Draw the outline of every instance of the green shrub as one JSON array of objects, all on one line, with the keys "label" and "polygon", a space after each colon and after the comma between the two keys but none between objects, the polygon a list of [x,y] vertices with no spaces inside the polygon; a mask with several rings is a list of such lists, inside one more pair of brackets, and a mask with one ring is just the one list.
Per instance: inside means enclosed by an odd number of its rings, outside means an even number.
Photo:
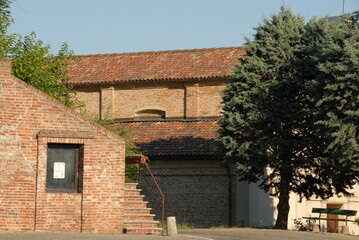
[{"label": "green shrub", "polygon": [[[189,223],[183,222],[177,222],[177,225],[176,223],[177,230],[183,230],[194,229],[197,227],[187,224]],[[167,225],[165,222],[164,226],[161,221],[159,224],[159,227],[164,229],[165,230],[167,229]]]},{"label": "green shrub", "polygon": [[189,223],[184,222],[181,222],[177,223],[177,229],[179,230],[194,229],[195,227],[191,225],[187,224]]},{"label": "green shrub", "polygon": [[[108,130],[113,132],[124,138],[125,142],[125,152],[126,156],[135,156],[142,155],[137,146],[133,143],[131,139],[132,135],[132,132],[130,128],[126,128],[116,125],[112,124],[111,121],[107,120],[103,120],[98,118],[93,118],[94,122],[95,122],[101,125]],[[125,182],[128,183],[137,183],[138,181],[138,175],[139,167],[141,167],[137,164],[125,164]]]}]

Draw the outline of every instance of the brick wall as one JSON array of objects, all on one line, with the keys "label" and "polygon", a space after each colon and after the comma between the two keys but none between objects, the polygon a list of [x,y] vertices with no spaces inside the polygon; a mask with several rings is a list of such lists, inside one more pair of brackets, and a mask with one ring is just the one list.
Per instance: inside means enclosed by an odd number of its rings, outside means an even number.
[{"label": "brick wall", "polygon": [[116,86],[115,91],[115,95],[114,118],[129,118],[134,117],[136,112],[147,109],[162,109],[166,111],[166,117],[183,116],[183,112],[184,91],[183,87],[177,84],[154,84],[150,85],[146,84],[132,84],[134,85],[121,86]]},{"label": "brick wall", "polygon": [[[166,161],[161,161],[151,160],[151,169],[156,178],[165,196],[165,216],[175,216],[178,223],[185,223],[192,226],[199,227],[226,226],[231,224],[235,224],[235,201],[233,201],[235,196],[235,185],[232,185],[232,202],[229,201],[229,177],[226,168],[220,167],[221,160],[208,160],[191,157],[181,160],[173,160],[169,157]],[[140,184],[146,195],[145,199],[149,201],[149,206],[153,208],[158,219],[161,217],[160,210],[152,196],[150,191],[146,184]],[[231,176],[231,182],[236,177]],[[231,207],[228,206],[231,202]],[[231,210],[231,217],[229,212]]]},{"label": "brick wall", "polygon": [[[132,118],[137,117],[137,112],[144,110],[155,110],[164,111],[166,118],[187,118],[219,116],[221,111],[220,106],[222,100],[220,92],[224,89],[226,79],[202,79],[198,81],[168,81],[154,82],[120,83],[112,85],[74,86],[80,99],[86,103],[88,111],[95,115],[110,119]],[[225,168],[220,167],[221,160],[214,161],[203,159],[201,166],[196,166],[198,158],[192,157],[175,161],[170,156],[164,161],[150,161],[154,168],[155,174],[166,195],[166,216],[177,216],[177,221],[200,227],[227,225],[235,222],[236,213],[235,208],[235,183],[232,183],[232,197],[230,202],[229,195],[229,179]],[[147,190],[146,196],[153,208],[155,201]],[[155,208],[155,213],[160,217],[160,211]]]},{"label": "brick wall", "polygon": [[[199,82],[179,82],[147,83],[121,84],[115,85],[111,89],[111,86],[77,86],[74,88],[77,93],[78,98],[86,104],[86,108],[92,115],[101,116],[105,118],[132,118],[136,116],[136,112],[148,109],[165,111],[168,118],[175,117],[179,118],[190,117],[195,117],[218,116],[220,113],[220,108],[221,98],[220,93],[223,89],[225,80],[203,80]],[[114,99],[110,99],[112,95]]]},{"label": "brick wall", "polygon": [[223,81],[219,82],[220,81],[209,81],[205,83],[204,83],[200,86],[199,93],[200,91],[199,106],[199,116],[218,116],[221,111],[220,104],[221,106],[222,99],[221,92],[224,90],[225,86]]},{"label": "brick wall", "polygon": [[86,104],[86,109],[91,116],[90,117],[96,116],[98,117],[100,116],[101,108],[101,104],[100,106],[101,100],[101,92],[99,88],[98,87],[88,86],[83,86],[80,91],[76,93],[78,98]]},{"label": "brick wall", "polygon": [[[42,231],[99,232],[122,232],[123,225],[124,177],[124,140],[83,118],[76,112],[66,107],[23,82],[10,75],[10,63],[4,60],[0,60],[0,190],[0,231],[27,231],[31,230]],[[80,144],[82,149],[80,165],[80,187],[77,193],[64,193],[48,192],[46,188],[47,148],[48,143]]]}]

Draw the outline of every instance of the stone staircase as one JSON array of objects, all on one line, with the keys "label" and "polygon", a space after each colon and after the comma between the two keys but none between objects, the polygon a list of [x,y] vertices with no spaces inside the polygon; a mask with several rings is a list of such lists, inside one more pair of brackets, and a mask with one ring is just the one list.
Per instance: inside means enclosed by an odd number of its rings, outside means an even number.
[{"label": "stone staircase", "polygon": [[124,233],[133,234],[153,234],[160,235],[162,231],[162,228],[158,228],[159,221],[154,221],[155,214],[150,214],[151,208],[147,208],[147,202],[143,200],[144,195],[140,195],[142,189],[138,189],[138,183],[126,183],[125,186],[124,219]]}]

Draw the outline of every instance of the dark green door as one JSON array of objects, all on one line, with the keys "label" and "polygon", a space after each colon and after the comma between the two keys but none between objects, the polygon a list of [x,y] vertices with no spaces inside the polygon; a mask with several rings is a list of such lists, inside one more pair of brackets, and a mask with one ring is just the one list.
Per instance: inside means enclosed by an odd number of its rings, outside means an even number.
[{"label": "dark green door", "polygon": [[73,144],[54,144],[50,143],[52,144],[48,144],[47,165],[47,177],[46,186],[48,191],[77,192],[77,183],[78,167],[79,145]]}]

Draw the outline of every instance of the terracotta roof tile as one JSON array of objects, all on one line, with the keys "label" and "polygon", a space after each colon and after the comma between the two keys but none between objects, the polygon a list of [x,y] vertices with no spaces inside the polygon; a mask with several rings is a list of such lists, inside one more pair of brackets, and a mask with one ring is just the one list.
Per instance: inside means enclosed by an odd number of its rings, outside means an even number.
[{"label": "terracotta roof tile", "polygon": [[214,120],[199,120],[197,121],[180,121],[136,122],[118,123],[118,125],[131,128],[133,132],[133,139],[135,144],[140,147],[145,154],[150,156],[187,155],[216,155],[220,153],[220,144],[218,136],[218,132],[219,128],[218,121]]},{"label": "terracotta roof tile", "polygon": [[112,83],[138,82],[149,81],[163,81],[204,79],[209,78],[222,78],[230,76],[230,71],[237,62],[237,59],[244,55],[245,51],[243,47],[228,47],[224,48],[211,48],[203,49],[181,50],[150,52],[143,52],[111,54],[87,55],[82,55],[79,62],[69,68],[70,82],[75,85],[101,84]]}]

